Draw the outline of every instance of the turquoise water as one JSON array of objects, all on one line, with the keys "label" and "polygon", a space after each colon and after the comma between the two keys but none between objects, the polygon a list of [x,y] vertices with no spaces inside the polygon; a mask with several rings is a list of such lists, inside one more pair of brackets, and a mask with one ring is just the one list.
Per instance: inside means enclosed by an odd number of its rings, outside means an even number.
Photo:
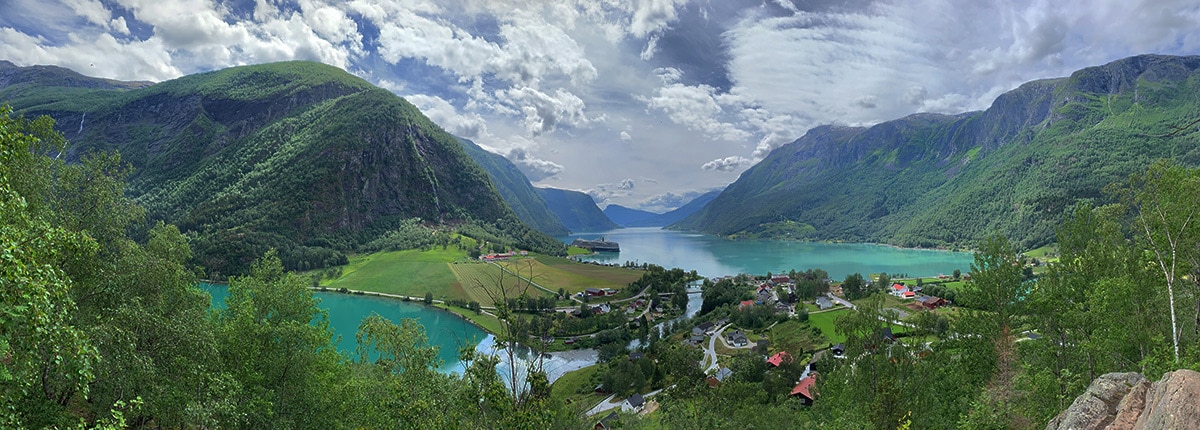
[{"label": "turquoise water", "polygon": [[752,274],[779,273],[793,269],[801,271],[811,268],[825,269],[832,279],[840,280],[853,273],[869,274],[882,272],[915,276],[934,276],[940,274],[951,274],[956,268],[967,273],[974,258],[971,253],[908,249],[870,244],[746,240],[736,241],[699,233],[665,230],[657,228],[628,228],[596,233],[578,233],[561,239],[568,243],[577,238],[591,239],[602,237],[620,243],[621,253],[602,253],[596,256],[584,257],[585,261],[620,264],[629,261],[695,270],[702,275],[710,277],[748,273]]},{"label": "turquoise water", "polygon": [[[416,318],[426,329],[429,343],[439,347],[439,358],[443,364],[439,370],[446,372],[461,372],[462,366],[458,359],[458,350],[464,345],[475,347],[489,335],[481,329],[451,313],[417,304],[394,299],[327,292],[314,292],[314,296],[320,300],[318,307],[326,310],[335,338],[340,337],[337,347],[357,359],[355,334],[360,321],[372,313],[376,313],[399,325],[402,318]],[[210,293],[215,307],[222,308],[229,291],[226,285],[200,283],[200,288]]]}]

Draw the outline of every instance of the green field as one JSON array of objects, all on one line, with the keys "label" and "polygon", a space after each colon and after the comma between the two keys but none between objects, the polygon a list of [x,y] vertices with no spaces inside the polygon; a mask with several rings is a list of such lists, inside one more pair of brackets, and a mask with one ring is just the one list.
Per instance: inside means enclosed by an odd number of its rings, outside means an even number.
[{"label": "green field", "polygon": [[492,334],[499,334],[502,329],[501,324],[499,319],[493,316],[472,311],[464,308],[442,304],[435,304],[434,306],[462,316],[466,318],[476,325]]},{"label": "green field", "polygon": [[812,324],[798,321],[793,319],[775,325],[768,333],[771,344],[769,348],[773,351],[787,351],[792,354],[798,354],[802,351],[812,351],[830,346],[833,342],[829,342],[830,335],[823,332],[818,333],[814,332]]},{"label": "green field", "polygon": [[448,263],[467,257],[463,251],[451,248],[446,250],[437,249],[428,251],[415,250],[393,251],[353,257],[348,265],[342,268],[342,274],[339,278],[322,282],[322,286],[329,287],[422,297],[428,292],[432,293],[436,299],[453,299],[472,300],[470,296],[456,278]]},{"label": "green field", "polygon": [[535,282],[552,291],[557,291],[560,287],[571,293],[581,292],[589,288],[606,288],[621,289],[641,277],[642,271],[580,263],[563,258],[539,255],[532,259],[524,259],[507,262],[507,267],[523,276],[527,276],[532,269],[532,278]]},{"label": "green field", "polygon": [[[449,265],[452,271],[471,299],[477,301],[486,307],[494,304],[492,298],[488,295],[488,291],[498,291],[501,282],[510,288],[509,292],[516,291],[511,288],[525,286],[525,281],[519,280],[511,272],[504,272],[496,265],[489,263],[480,263],[464,262]],[[525,293],[530,296],[547,295],[547,293],[529,285]]]},{"label": "green field", "polygon": [[[607,396],[596,395],[591,391],[595,386],[591,378],[606,366],[594,365],[566,373],[554,382],[551,388],[551,397],[565,402],[570,399],[571,405],[581,411],[589,409],[597,404]],[[578,392],[586,388],[587,394]]]},{"label": "green field", "polygon": [[845,336],[836,333],[834,327],[834,319],[846,313],[848,308],[843,307],[833,311],[811,314],[809,317],[809,324],[821,330],[821,331],[832,344],[841,343],[845,342]]}]

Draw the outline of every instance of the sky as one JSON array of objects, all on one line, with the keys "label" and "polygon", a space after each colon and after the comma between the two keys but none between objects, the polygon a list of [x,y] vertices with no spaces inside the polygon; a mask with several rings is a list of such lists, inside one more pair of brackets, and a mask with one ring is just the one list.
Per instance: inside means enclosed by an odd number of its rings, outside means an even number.
[{"label": "sky", "polygon": [[919,112],[957,113],[987,108],[996,96],[1030,80],[1066,76],[1078,69],[1144,53],[1200,55],[1200,3],[1193,0],[1022,0],[1000,1],[918,0],[353,0],[0,0],[0,58],[21,65],[59,65],[94,77],[155,82],[231,66],[301,59],[335,65],[406,98],[449,132],[469,139],[515,162],[536,185],[585,191],[602,207],[612,203],[659,212],[678,207],[701,193],[722,188],[773,150],[821,124],[869,125]]}]

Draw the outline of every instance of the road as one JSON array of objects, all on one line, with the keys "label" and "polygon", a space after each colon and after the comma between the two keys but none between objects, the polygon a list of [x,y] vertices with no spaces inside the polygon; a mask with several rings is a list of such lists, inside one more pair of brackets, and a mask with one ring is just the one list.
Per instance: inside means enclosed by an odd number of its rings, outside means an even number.
[{"label": "road", "polygon": [[717,329],[710,338],[708,346],[704,351],[705,355],[705,362],[709,364],[703,372],[708,373],[716,370],[717,366],[717,357],[715,351],[715,343],[717,339],[721,337],[724,330],[733,324],[725,324],[725,325]]},{"label": "road", "polygon": [[[586,416],[594,416],[610,410],[621,407],[621,406],[625,399],[615,400],[616,395],[613,394],[586,412]],[[672,387],[668,387],[663,389],[655,390],[643,395],[644,399],[648,399],[667,389]]]}]

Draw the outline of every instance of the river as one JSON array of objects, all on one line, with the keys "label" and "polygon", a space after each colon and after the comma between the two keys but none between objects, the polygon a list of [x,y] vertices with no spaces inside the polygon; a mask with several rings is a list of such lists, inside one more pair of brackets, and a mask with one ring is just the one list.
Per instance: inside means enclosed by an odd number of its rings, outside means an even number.
[{"label": "river", "polygon": [[577,233],[561,239],[568,243],[576,238],[591,239],[602,237],[620,244],[620,253],[603,253],[581,257],[585,261],[621,264],[627,261],[693,270],[706,277],[713,277],[745,273],[754,274],[779,273],[794,269],[800,272],[813,267],[827,271],[832,279],[840,280],[853,273],[869,274],[882,272],[915,276],[935,276],[939,274],[950,274],[957,269],[967,273],[974,256],[970,253],[901,248],[874,244],[752,240],[731,240],[700,233],[666,230],[655,227],[629,228],[593,233]]}]

